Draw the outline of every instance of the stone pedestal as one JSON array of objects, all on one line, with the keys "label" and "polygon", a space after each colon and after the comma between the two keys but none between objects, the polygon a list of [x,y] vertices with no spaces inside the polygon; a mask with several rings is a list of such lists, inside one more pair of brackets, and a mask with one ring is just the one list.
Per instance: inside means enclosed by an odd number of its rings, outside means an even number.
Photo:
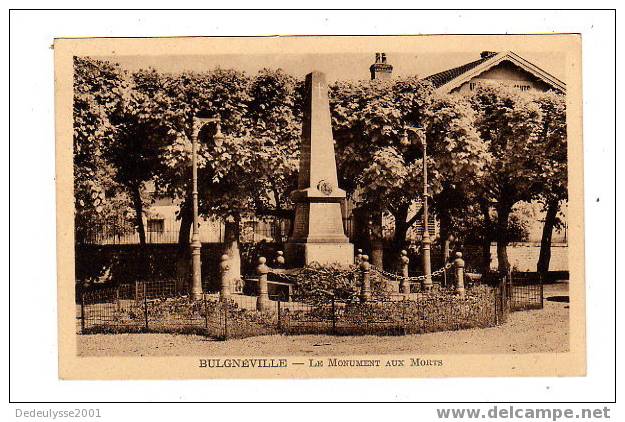
[{"label": "stone pedestal", "polygon": [[324,265],[331,264],[349,265],[353,263],[354,249],[353,244],[349,243],[288,243],[286,249],[287,262],[293,262],[295,267],[317,263]]},{"label": "stone pedestal", "polygon": [[285,246],[286,263],[291,267],[303,266],[314,262],[325,264],[337,263],[344,265],[353,264],[353,248],[344,232],[341,208],[341,203],[345,198],[345,191],[339,188],[337,175],[326,80],[322,72],[312,72],[306,76],[306,99],[303,122],[298,183],[298,189],[290,195],[295,205],[295,219],[292,234]]}]

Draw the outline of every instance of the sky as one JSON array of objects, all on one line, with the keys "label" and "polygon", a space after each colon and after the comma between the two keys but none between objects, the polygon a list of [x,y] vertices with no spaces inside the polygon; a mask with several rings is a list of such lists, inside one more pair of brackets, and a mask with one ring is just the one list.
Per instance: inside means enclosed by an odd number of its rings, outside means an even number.
[{"label": "sky", "polygon": [[[263,68],[280,69],[300,79],[313,70],[324,72],[329,83],[338,80],[363,80],[370,79],[369,66],[374,62],[375,50],[369,54],[360,53],[304,54],[244,54],[184,55],[168,55],[98,56],[94,58],[117,63],[129,71],[152,68],[162,72],[201,71],[211,70],[217,67],[240,70],[253,75]],[[393,76],[414,76],[423,77],[479,59],[480,50],[451,53],[399,53],[387,52],[387,63],[393,65]],[[517,54],[565,82],[565,54],[514,50]]]}]

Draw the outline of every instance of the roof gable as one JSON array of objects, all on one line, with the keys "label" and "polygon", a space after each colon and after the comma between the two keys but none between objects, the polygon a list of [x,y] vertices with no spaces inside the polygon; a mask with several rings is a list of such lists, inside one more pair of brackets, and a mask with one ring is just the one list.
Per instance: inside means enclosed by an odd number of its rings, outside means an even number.
[{"label": "roof gable", "polygon": [[423,79],[430,81],[437,89],[443,86],[467,72],[489,60],[493,56],[487,56],[487,57],[450,69],[431,75]]},{"label": "roof gable", "polygon": [[506,60],[517,66],[523,70],[531,74],[554,89],[563,93],[566,93],[566,84],[557,78],[516,54],[508,50],[507,52],[495,53],[470,63],[429,76],[424,79],[432,82],[434,86],[438,91],[449,92],[475,77],[496,66]]}]

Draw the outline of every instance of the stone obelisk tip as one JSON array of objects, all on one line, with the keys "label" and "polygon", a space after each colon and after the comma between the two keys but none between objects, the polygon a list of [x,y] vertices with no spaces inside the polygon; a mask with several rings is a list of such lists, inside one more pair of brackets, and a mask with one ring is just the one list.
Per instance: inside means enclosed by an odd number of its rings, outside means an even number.
[{"label": "stone obelisk tip", "polygon": [[338,182],[330,113],[327,84],[325,74],[318,71],[313,71],[306,76],[306,92],[301,145],[300,166],[299,170],[298,191],[308,190],[308,194],[314,194],[320,184],[324,186],[326,191],[331,187],[334,194],[331,196],[344,197],[344,192],[338,188]]}]

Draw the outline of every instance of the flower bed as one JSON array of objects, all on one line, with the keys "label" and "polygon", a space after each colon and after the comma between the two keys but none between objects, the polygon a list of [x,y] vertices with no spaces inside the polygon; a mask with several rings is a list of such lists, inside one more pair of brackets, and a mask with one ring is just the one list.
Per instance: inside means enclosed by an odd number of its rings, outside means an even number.
[{"label": "flower bed", "polygon": [[291,334],[328,332],[351,335],[366,334],[412,334],[494,326],[497,322],[494,290],[485,286],[478,286],[467,290],[465,299],[461,299],[450,290],[442,290],[420,294],[408,300],[396,301],[386,300],[382,301],[337,303],[332,307],[326,303],[312,305],[294,312],[286,312],[283,319],[285,330]]},{"label": "flower bed", "polygon": [[237,300],[219,301],[216,296],[207,296],[201,300],[192,300],[188,297],[159,298],[145,301],[122,300],[84,305],[84,333],[112,333],[145,331],[179,333],[200,333],[216,338],[238,338],[279,333],[296,334],[389,335],[412,334],[494,326],[498,323],[495,290],[487,286],[477,286],[466,290],[466,296],[463,300],[450,290],[443,289],[425,293],[413,294],[400,300],[379,296],[366,303],[360,303],[355,294],[348,294],[350,288],[345,288],[342,294],[327,300],[327,291],[314,291],[307,302],[272,303],[270,312],[255,311],[255,297],[236,296]]}]

